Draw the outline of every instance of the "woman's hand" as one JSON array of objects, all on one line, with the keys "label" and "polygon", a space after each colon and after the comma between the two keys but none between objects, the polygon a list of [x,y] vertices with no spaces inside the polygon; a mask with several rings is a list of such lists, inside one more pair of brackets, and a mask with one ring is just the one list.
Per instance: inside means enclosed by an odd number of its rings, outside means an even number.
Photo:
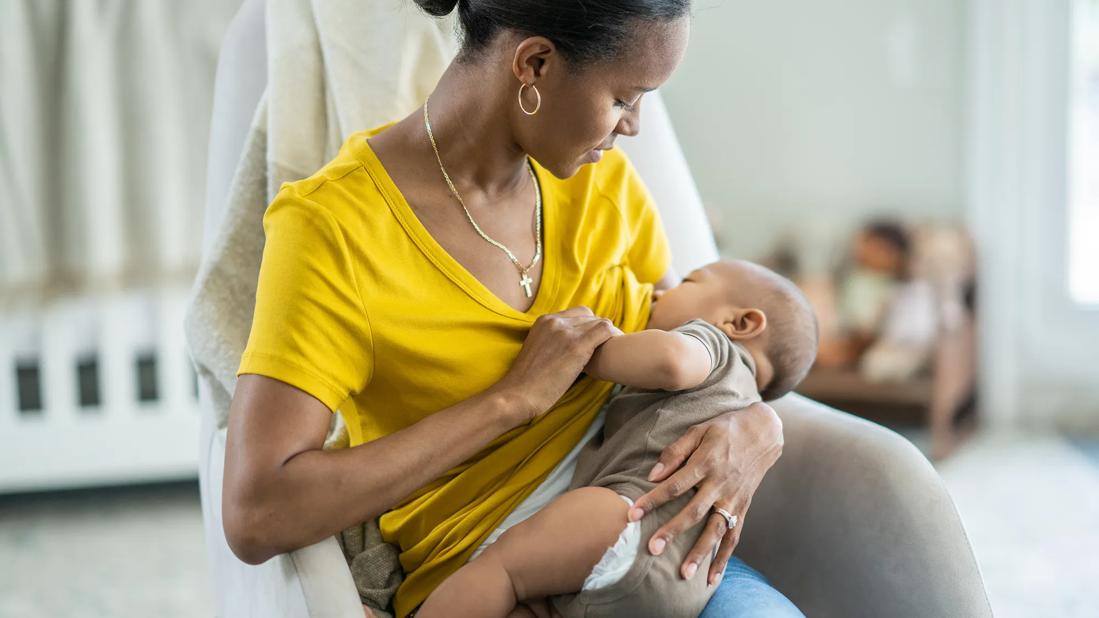
[{"label": "woman's hand", "polygon": [[608,339],[623,334],[610,320],[595,316],[588,307],[575,307],[559,312],[539,316],[527,336],[523,346],[508,374],[492,388],[511,394],[516,403],[520,423],[526,423],[548,411],[573,384],[590,359],[595,349]]},{"label": "woman's hand", "polygon": [[[639,520],[644,515],[697,486],[697,492],[684,509],[655,532],[648,542],[650,552],[658,556],[671,539],[704,519],[707,523],[694,547],[689,551],[681,567],[682,576],[687,580],[694,575],[698,565],[718,546],[717,554],[711,563],[707,580],[710,585],[716,584],[740,538],[745,515],[754,494],[764,476],[781,455],[783,444],[781,421],[771,407],[762,403],[756,403],[743,409],[731,411],[692,427],[679,439],[665,448],[648,478],[660,483],[637,501],[628,516],[631,521]],[[715,505],[735,515],[738,521],[732,530],[727,530],[725,518],[710,509]]]}]

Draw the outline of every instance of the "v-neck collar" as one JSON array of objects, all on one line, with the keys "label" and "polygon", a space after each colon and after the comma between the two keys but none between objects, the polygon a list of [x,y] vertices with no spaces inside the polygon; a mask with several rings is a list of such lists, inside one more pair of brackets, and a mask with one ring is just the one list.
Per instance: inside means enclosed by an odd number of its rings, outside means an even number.
[{"label": "v-neck collar", "polygon": [[421,222],[374,152],[366,139],[382,132],[394,123],[389,123],[376,128],[355,133],[352,138],[355,142],[354,152],[383,193],[392,212],[410,237],[433,264],[471,297],[487,308],[501,315],[530,323],[552,308],[558,285],[557,211],[553,206],[554,194],[543,180],[548,172],[534,160],[530,159],[542,196],[543,244],[542,273],[533,303],[527,311],[520,311],[507,303],[490,290],[442,247]]}]

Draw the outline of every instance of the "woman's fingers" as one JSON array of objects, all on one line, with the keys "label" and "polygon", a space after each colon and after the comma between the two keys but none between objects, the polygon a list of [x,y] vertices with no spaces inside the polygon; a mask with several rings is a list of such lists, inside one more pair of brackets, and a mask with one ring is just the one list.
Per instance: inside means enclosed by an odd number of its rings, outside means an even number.
[{"label": "woman's fingers", "polygon": [[[734,505],[746,504],[751,496],[742,496],[742,483],[716,472],[715,467],[726,469],[733,467],[714,463],[727,461],[729,454],[727,440],[707,440],[707,425],[703,424],[691,428],[684,436],[664,449],[659,460],[665,467],[649,475],[651,481],[668,476],[655,487],[636,501],[628,516],[631,521],[639,520],[645,514],[697,487],[698,491],[683,508],[646,540],[649,551],[654,555],[660,555],[673,539],[699,523],[705,521],[702,531],[680,566],[680,575],[686,579],[693,577],[707,556],[715,556],[715,548],[720,554],[720,544],[731,536],[734,548],[740,530],[726,531],[725,519],[710,510],[715,503]],[[728,509],[741,518],[744,508]],[[708,580],[714,571],[712,567],[706,575]],[[722,560],[722,565],[728,558],[727,554]]]},{"label": "woman's fingers", "polygon": [[690,504],[671,523],[660,530],[657,534],[662,534],[672,539],[702,520],[706,523],[694,545],[684,558],[680,568],[681,575],[685,580],[696,576],[698,569],[704,564],[707,557],[713,555],[726,530],[723,518],[717,515],[718,523],[713,516],[707,517],[704,513],[697,521],[682,520],[685,514],[689,514],[691,519],[697,517],[700,510],[710,514],[710,506],[700,506],[704,503]]},{"label": "woman's fingers", "polygon": [[682,437],[663,449],[659,461],[650,473],[649,481],[660,482],[657,486],[637,500],[628,515],[629,521],[638,521],[647,513],[687,491],[706,475],[706,470],[701,466],[691,466],[690,470],[680,468],[684,461],[688,461],[697,450],[704,432],[697,426],[690,428]]},{"label": "woman's fingers", "polygon": [[724,535],[718,547],[717,553],[710,565],[708,584],[713,585],[719,582],[730,558],[739,542],[743,528],[745,516],[751,501],[749,497],[748,504],[733,514],[737,515],[737,522],[734,528]]},{"label": "woman's fingers", "polygon": [[688,551],[680,568],[680,574],[685,580],[697,575],[703,576],[696,571],[704,564],[707,559],[711,559],[710,569],[705,575],[709,581],[713,569],[713,565],[719,545],[726,535],[727,529],[725,519],[719,514],[711,512],[702,531],[693,547]]},{"label": "woman's fingers", "polygon": [[[702,562],[707,552],[713,552],[715,543],[721,539],[708,575],[708,583],[721,573],[739,541],[743,519],[752,497],[763,477],[782,453],[781,421],[769,406],[758,402],[739,410],[724,414],[690,428],[683,436],[662,451],[659,461],[648,478],[659,484],[637,500],[628,515],[629,521],[637,521],[652,510],[697,486],[699,491],[685,507],[646,541],[652,554],[659,554],[675,536],[706,518],[707,523],[681,566],[681,573],[689,578]],[[710,515],[710,509],[714,503],[733,506],[727,510],[739,518],[734,528],[718,537],[718,526]]]},{"label": "woman's fingers", "polygon": [[[709,570],[707,584],[712,586],[720,582],[728,562],[732,554],[736,544],[734,539],[740,534],[731,531],[723,536],[718,545],[716,554],[711,562]],[[740,528],[740,521],[738,520],[737,528]]]},{"label": "woman's fingers", "polygon": [[[636,521],[646,514],[692,489],[702,480],[706,477],[707,471],[700,465],[694,465],[688,460],[688,464],[638,499],[629,513],[628,520]],[[700,515],[694,522],[702,520]]]},{"label": "woman's fingers", "polygon": [[595,316],[589,307],[579,306],[557,312],[539,316],[531,327],[520,351],[507,375],[494,388],[510,395],[515,405],[517,421],[528,422],[547,412],[575,382],[589,361],[596,347],[621,332],[609,319]]},{"label": "woman's fingers", "polygon": [[615,326],[609,319],[603,318],[589,318],[590,322],[585,332],[586,337],[593,350],[608,339],[614,336],[623,335],[622,331]]},{"label": "woman's fingers", "polygon": [[[705,519],[718,496],[712,484],[706,484],[704,489],[700,489],[682,509],[655,532],[648,541],[649,551],[655,555],[662,553],[664,547],[676,537]],[[667,483],[675,483],[675,477],[673,476]],[[680,472],[688,472],[686,468]]]},{"label": "woman's fingers", "polygon": [[658,461],[650,472],[649,481],[659,482],[673,474],[697,449],[700,444],[705,431],[701,426],[697,425],[691,427],[685,434],[663,449]]},{"label": "woman's fingers", "polygon": [[[679,513],[661,527],[646,541],[649,551],[654,555],[660,555],[668,544],[680,533],[701,521],[706,515],[715,498],[711,490],[698,492]],[[629,520],[634,521],[639,520],[637,504],[645,514],[694,488],[705,476],[705,471],[689,462],[688,465],[648,493],[638,499],[629,514]]]},{"label": "woman's fingers", "polygon": [[[687,553],[680,567],[680,573],[686,579],[693,577],[708,558],[714,558],[719,545],[730,531],[723,516],[711,510],[713,503],[709,498],[700,504],[711,504],[705,507],[708,516],[703,516],[705,524],[694,545]],[[680,530],[673,528],[668,534],[673,537],[687,528]],[[698,507],[692,504],[682,512]],[[713,568],[711,563],[709,572],[712,573]],[[688,527],[696,524],[691,523]],[[692,515],[696,512],[692,510]],[[662,533],[663,529],[657,533]]]}]

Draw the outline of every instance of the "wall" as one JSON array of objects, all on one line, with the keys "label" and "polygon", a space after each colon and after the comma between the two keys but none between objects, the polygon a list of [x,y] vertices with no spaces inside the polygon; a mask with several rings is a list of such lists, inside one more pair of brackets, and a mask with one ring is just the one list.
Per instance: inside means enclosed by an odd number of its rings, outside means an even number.
[{"label": "wall", "polygon": [[832,239],[872,212],[893,212],[932,217],[961,217],[963,201],[965,27],[966,3],[953,0],[848,0],[844,2],[697,0],[687,58],[662,91],[705,203],[715,211],[723,253],[748,257],[760,255],[784,230],[793,229],[807,253],[820,254]]}]

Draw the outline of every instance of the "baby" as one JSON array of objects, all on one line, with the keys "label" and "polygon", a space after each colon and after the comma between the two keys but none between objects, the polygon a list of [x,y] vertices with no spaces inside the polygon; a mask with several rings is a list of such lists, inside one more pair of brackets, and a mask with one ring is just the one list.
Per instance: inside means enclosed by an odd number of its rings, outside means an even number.
[{"label": "baby", "polygon": [[[653,511],[637,522],[628,522],[627,514],[634,501],[657,485],[646,478],[664,448],[691,427],[718,414],[785,395],[805,377],[816,355],[817,321],[808,301],[791,282],[763,267],[744,261],[717,261],[691,272],[677,287],[655,295],[647,330],[611,338],[598,348],[584,371],[589,375],[625,386],[608,401],[602,437],[597,434],[580,452],[569,490],[532,516],[507,530],[498,540],[448,578],[411,614],[420,618],[509,615],[519,602],[547,598],[563,616],[697,617],[713,594],[704,577],[681,578],[678,569],[701,533],[705,520],[676,536],[658,557],[639,547],[693,498],[693,489]],[[712,555],[695,572],[706,574]]]}]

